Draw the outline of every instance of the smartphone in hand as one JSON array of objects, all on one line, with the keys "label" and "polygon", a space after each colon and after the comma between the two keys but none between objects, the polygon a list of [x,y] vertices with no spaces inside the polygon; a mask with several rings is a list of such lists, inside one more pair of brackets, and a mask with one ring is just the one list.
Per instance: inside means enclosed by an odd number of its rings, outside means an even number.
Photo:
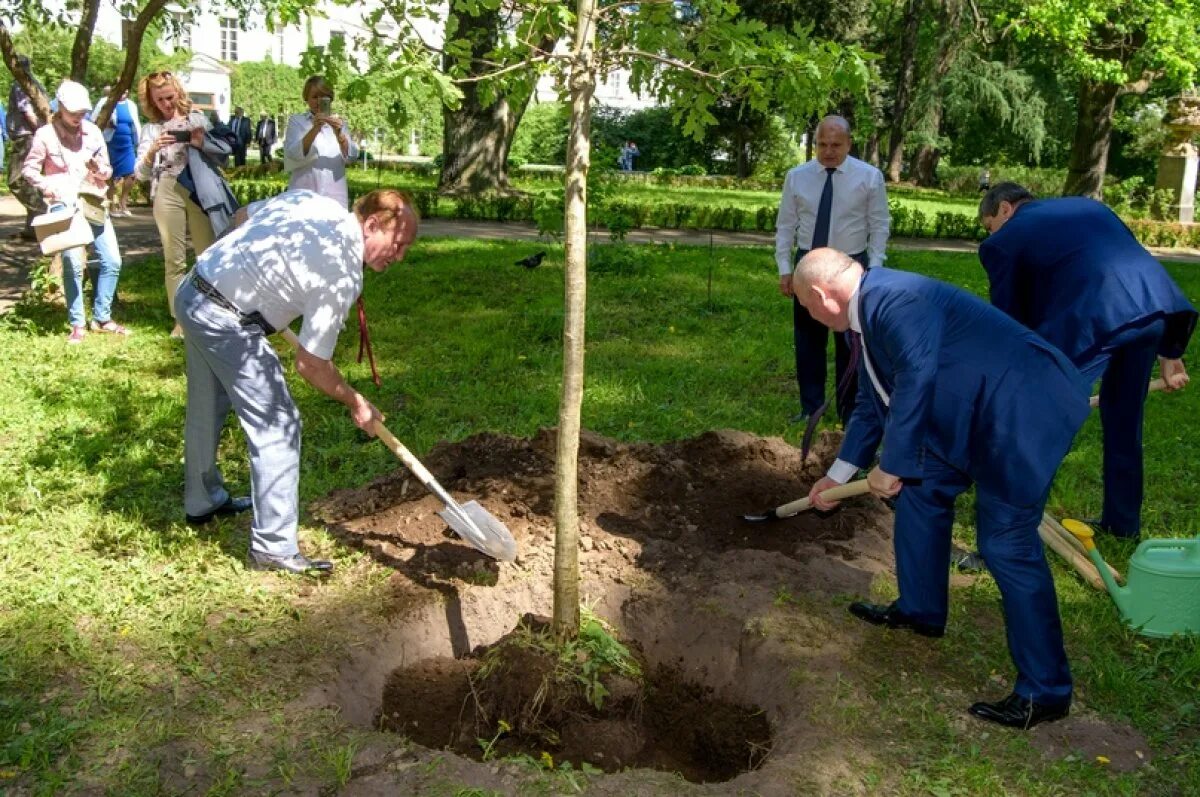
[{"label": "smartphone in hand", "polygon": [[190,142],[192,134],[190,130],[175,130],[170,131],[172,138],[178,143],[186,143]]},{"label": "smartphone in hand", "polygon": [[323,96],[318,99],[318,107],[319,113],[323,116],[328,116],[331,112],[331,98],[327,96]]}]

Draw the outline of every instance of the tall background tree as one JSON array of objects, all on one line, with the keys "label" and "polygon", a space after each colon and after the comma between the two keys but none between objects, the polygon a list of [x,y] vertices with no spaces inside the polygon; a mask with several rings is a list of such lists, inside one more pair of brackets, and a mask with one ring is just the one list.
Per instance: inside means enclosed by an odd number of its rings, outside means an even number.
[{"label": "tall background tree", "polygon": [[1035,42],[1051,47],[1061,56],[1063,72],[1073,78],[1077,87],[1077,115],[1063,193],[1100,197],[1107,168],[1118,100],[1124,94],[1144,94],[1156,86],[1166,86],[1176,89],[1193,85],[1200,60],[1200,4],[1193,0],[1031,0],[1010,6],[1001,16],[1012,35],[1022,42]]}]

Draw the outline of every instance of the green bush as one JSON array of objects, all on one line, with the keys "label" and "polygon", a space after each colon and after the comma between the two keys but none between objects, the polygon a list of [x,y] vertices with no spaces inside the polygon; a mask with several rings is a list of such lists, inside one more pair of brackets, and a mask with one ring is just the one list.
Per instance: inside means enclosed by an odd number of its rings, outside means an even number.
[{"label": "green bush", "polygon": [[[1035,196],[1048,197],[1060,195],[1066,178],[1066,170],[1002,165],[990,167],[990,182],[993,186],[1001,182],[1015,182],[1030,190]],[[962,196],[979,196],[979,178],[982,166],[951,166],[940,164],[937,171],[938,184],[949,193]]]}]

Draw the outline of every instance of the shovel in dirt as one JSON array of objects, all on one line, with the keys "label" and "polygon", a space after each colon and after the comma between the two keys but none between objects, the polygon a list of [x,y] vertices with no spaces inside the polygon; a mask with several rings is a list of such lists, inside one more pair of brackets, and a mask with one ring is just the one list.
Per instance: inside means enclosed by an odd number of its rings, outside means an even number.
[{"label": "shovel in dirt", "polygon": [[[744,520],[756,523],[786,519],[811,508],[810,499],[806,496],[791,502],[759,513],[742,515]],[[864,494],[870,491],[866,479],[862,479],[830,488],[820,493],[823,498],[830,500],[839,500]]]},{"label": "shovel in dirt", "polygon": [[[428,490],[443,503],[444,507],[438,514],[456,534],[480,551],[498,560],[510,562],[516,559],[517,552],[515,540],[505,525],[474,500],[461,505],[442,487],[428,470],[381,422],[376,422],[373,430],[382,442],[391,450]],[[280,334],[295,350],[300,347],[299,340],[290,329],[283,329]]]}]

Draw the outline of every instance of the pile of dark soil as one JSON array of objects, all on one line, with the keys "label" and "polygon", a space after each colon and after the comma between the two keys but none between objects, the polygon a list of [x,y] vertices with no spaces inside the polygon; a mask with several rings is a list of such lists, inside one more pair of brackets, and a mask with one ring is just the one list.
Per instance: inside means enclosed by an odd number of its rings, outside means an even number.
[{"label": "pile of dark soil", "polygon": [[[748,525],[741,516],[802,497],[835,455],[841,434],[824,431],[804,463],[798,449],[777,438],[762,438],[737,431],[723,430],[663,445],[617,442],[585,431],[581,441],[579,465],[579,504],[583,552],[641,549],[634,564],[651,569],[668,565],[677,572],[683,563],[738,549],[773,551],[804,560],[823,555],[849,561],[865,556],[886,567],[893,560],[886,534],[891,516],[874,498],[854,499],[830,517],[807,512],[777,524]],[[493,583],[497,565],[453,536],[437,513],[441,506],[407,471],[399,470],[358,489],[337,492],[313,505],[313,512],[345,541],[371,551],[376,557],[427,587],[455,579],[476,583]],[[461,500],[476,499],[511,530],[525,563],[543,553],[541,544],[553,529],[555,431],[543,430],[531,440],[486,434],[435,447],[424,461],[445,487]],[[623,546],[622,540],[635,540],[638,546]]]},{"label": "pile of dark soil", "polygon": [[529,644],[530,634],[548,638],[547,622],[527,616],[519,629],[465,659],[432,658],[395,670],[386,682],[378,722],[380,728],[401,732],[426,747],[451,750],[479,761],[521,754],[537,759],[548,753],[552,761],[586,764],[611,772],[635,766],[678,772],[693,782],[722,782],[761,764],[771,747],[771,728],[762,710],[714,698],[711,689],[686,680],[679,668],[660,665],[651,669],[635,646],[631,653],[641,672],[631,675],[605,671],[600,677],[603,700],[591,701],[577,670],[569,669],[549,647]]}]

